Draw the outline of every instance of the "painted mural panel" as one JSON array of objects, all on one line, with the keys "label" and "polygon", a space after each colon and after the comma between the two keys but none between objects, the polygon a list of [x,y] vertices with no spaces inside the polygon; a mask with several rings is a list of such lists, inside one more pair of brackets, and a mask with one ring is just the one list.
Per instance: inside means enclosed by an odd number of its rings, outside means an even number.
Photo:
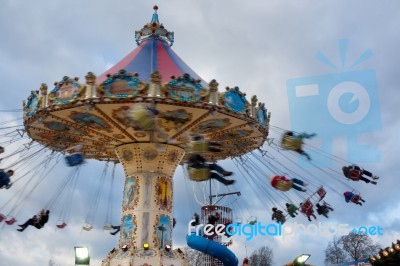
[{"label": "painted mural panel", "polygon": [[156,202],[159,208],[160,209],[168,211],[172,211],[172,183],[170,179],[166,177],[161,177],[157,180],[156,191]]},{"label": "painted mural panel", "polygon": [[219,130],[223,129],[230,125],[230,119],[226,118],[222,119],[212,119],[204,121],[197,125],[197,127],[192,131],[194,131],[200,134],[212,133]]},{"label": "painted mural panel", "polygon": [[98,116],[88,112],[82,112],[72,111],[70,115],[70,118],[75,122],[82,126],[87,127],[91,127],[95,129],[102,130],[104,130],[108,132],[111,132],[111,128],[110,126],[105,120]]},{"label": "painted mural panel", "polygon": [[138,202],[139,186],[138,181],[136,177],[127,177],[125,183],[123,197],[123,210],[132,209],[136,206]]},{"label": "painted mural panel", "polygon": [[133,239],[132,238],[136,229],[136,224],[134,219],[131,215],[127,215],[123,217],[121,226],[121,230],[120,245],[122,246],[126,245],[129,246]]},{"label": "painted mural panel", "polygon": [[183,126],[188,124],[192,119],[192,114],[188,113],[186,110],[182,109],[178,109],[178,110],[162,112],[159,116],[160,120],[159,121],[160,126],[164,128],[164,130],[168,132],[171,130],[175,130],[183,127]]},{"label": "painted mural panel", "polygon": [[157,242],[156,242],[159,247],[165,247],[165,245],[171,245],[171,221],[169,217],[164,215],[160,215],[162,216],[158,219],[158,215],[157,217],[156,236]]}]

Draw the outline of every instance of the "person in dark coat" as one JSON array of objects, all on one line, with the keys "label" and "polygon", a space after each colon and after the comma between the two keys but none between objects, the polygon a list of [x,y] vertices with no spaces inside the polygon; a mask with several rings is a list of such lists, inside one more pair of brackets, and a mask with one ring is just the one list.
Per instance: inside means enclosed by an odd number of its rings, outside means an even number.
[{"label": "person in dark coat", "polygon": [[195,213],[194,212],[193,218],[194,220],[191,224],[191,226],[196,226],[200,224],[200,218],[199,214]]},{"label": "person in dark coat", "polygon": [[29,226],[33,226],[39,229],[43,228],[46,223],[47,223],[49,219],[49,215],[50,211],[48,210],[42,210],[39,215],[35,215],[31,218],[27,220],[24,224],[18,226],[22,227],[19,229],[17,229],[17,231],[22,232]]},{"label": "person in dark coat", "polygon": [[189,157],[188,162],[188,169],[192,168],[197,169],[202,169],[206,168],[210,169],[209,174],[209,178],[215,179],[216,180],[224,184],[225,185],[231,185],[235,183],[235,180],[228,180],[223,177],[230,176],[234,173],[224,170],[222,167],[214,163],[206,163],[205,159],[200,155],[198,154],[193,154]]},{"label": "person in dark coat", "polygon": [[[343,166],[342,169],[344,175],[349,179],[354,180],[352,181],[357,181],[361,180],[367,183],[370,183],[376,185],[377,183],[375,180],[379,179],[379,177],[366,170],[363,169],[356,165],[351,165],[349,166]],[[374,180],[371,180],[365,177],[366,176],[370,177]]]},{"label": "person in dark coat", "polygon": [[4,170],[0,170],[0,188],[4,188],[9,189],[12,185],[10,178],[12,175],[13,177],[14,171],[12,170],[8,170],[6,173]]}]

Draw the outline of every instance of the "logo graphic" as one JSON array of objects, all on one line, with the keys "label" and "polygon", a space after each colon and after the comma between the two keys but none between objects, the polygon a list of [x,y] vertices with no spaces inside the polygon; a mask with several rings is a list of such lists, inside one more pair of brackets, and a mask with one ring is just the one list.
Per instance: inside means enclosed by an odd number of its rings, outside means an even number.
[{"label": "logo graphic", "polygon": [[379,226],[361,226],[358,228],[350,229],[348,224],[323,224],[320,222],[317,224],[312,223],[306,225],[296,222],[292,224],[273,223],[265,224],[258,222],[254,224],[242,224],[236,223],[224,225],[225,224],[216,224],[218,225],[207,224],[191,225],[196,220],[191,220],[188,224],[188,233],[189,235],[193,233],[199,236],[204,236],[208,238],[218,236],[225,236],[229,237],[237,235],[238,236],[246,236],[246,240],[248,241],[252,240],[254,236],[267,236],[280,237],[295,236],[299,234],[307,236],[332,236],[337,235],[341,236],[348,235],[350,231],[355,234],[371,236],[383,236],[383,228]]},{"label": "logo graphic", "polygon": [[[354,162],[376,162],[380,160],[380,152],[374,147],[360,138],[364,135],[381,129],[381,122],[379,108],[379,100],[375,70],[352,70],[373,55],[371,50],[364,51],[355,62],[348,67],[346,65],[347,40],[339,40],[341,67],[337,66],[322,53],[318,52],[315,57],[323,63],[339,71],[337,73],[290,79],[286,81],[292,129],[298,131],[316,132],[322,143],[321,149],[328,153],[332,153],[332,149],[335,138],[340,137],[347,139],[347,160]],[[333,163],[325,160],[324,164],[328,165]]]}]

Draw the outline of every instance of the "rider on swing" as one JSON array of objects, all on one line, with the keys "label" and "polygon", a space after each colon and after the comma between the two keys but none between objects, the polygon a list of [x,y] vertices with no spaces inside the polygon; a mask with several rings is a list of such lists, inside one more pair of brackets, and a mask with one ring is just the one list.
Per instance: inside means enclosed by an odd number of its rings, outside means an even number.
[{"label": "rider on swing", "polygon": [[4,188],[9,189],[12,185],[10,178],[12,175],[13,177],[14,171],[12,170],[8,170],[6,173],[4,170],[0,169],[0,189],[4,187]]},{"label": "rider on swing", "polygon": [[39,229],[43,228],[48,221],[49,219],[49,215],[50,211],[48,210],[42,209],[39,213],[38,215],[35,215],[31,218],[27,220],[24,224],[18,226],[22,227],[19,229],[17,229],[17,231],[22,232],[30,225],[35,227],[38,229]]},{"label": "rider on swing", "polygon": [[286,203],[286,205],[288,213],[292,218],[296,217],[298,209],[298,207],[297,207],[293,204]]},{"label": "rider on swing", "polygon": [[305,186],[309,185],[305,182],[296,178],[290,179],[284,176],[271,176],[270,178],[271,186],[275,188],[276,189],[283,191],[287,191],[291,189],[292,188],[299,191],[304,192],[308,191],[305,188],[301,186]]},{"label": "rider on swing", "polygon": [[277,222],[282,224],[285,223],[286,219],[282,211],[277,209],[278,208],[274,207],[272,209],[273,213],[271,219],[276,221]]},{"label": "rider on swing", "polygon": [[304,156],[309,160],[311,160],[311,157],[302,149],[303,143],[303,139],[308,139],[313,137],[317,134],[313,133],[311,134],[305,133],[303,133],[297,134],[292,131],[287,131],[289,132],[284,133],[282,140],[282,145],[285,149],[292,150]]},{"label": "rider on swing", "polygon": [[[232,175],[233,173],[225,170],[220,166],[214,163],[206,163],[205,158],[198,154],[192,154],[188,160],[188,168],[189,176],[192,180],[199,181],[203,181],[207,180],[211,178],[216,180],[226,185],[232,185],[236,180],[230,180],[223,178]],[[195,175],[197,171],[206,171],[206,176],[198,178]]]},{"label": "rider on swing", "polygon": [[311,222],[311,217],[312,217],[316,220],[317,218],[314,213],[313,206],[309,200],[304,203],[300,203],[300,209],[301,213],[302,213],[306,215],[308,220]]},{"label": "rider on swing", "polygon": [[84,163],[84,156],[82,152],[83,145],[79,144],[64,150],[67,151],[74,150],[74,153],[71,154],[66,156],[65,158],[68,165],[68,166],[72,166],[71,167],[80,165]]},{"label": "rider on swing", "polygon": [[347,191],[343,193],[343,194],[347,203],[351,202],[356,204],[362,206],[362,203],[360,202],[365,202],[365,200],[358,194],[352,193],[354,192]]},{"label": "rider on swing", "polygon": [[316,204],[317,212],[320,215],[322,215],[326,217],[326,218],[330,218],[328,216],[329,211],[333,211],[333,209],[330,205],[325,202],[321,205],[318,203]]},{"label": "rider on swing", "polygon": [[[376,185],[377,183],[375,180],[379,179],[379,177],[366,170],[363,169],[356,165],[351,165],[349,166],[344,166],[342,167],[343,173],[347,178],[353,180],[353,181],[357,181],[361,180],[367,183],[370,183]],[[363,176],[364,175],[365,175],[372,178],[374,180],[371,180]]]},{"label": "rider on swing", "polygon": [[222,152],[222,151],[221,147],[224,145],[219,142],[217,142],[205,140],[203,136],[198,134],[196,134],[192,136],[192,140],[191,141],[188,145],[190,151],[195,153],[198,152]]}]

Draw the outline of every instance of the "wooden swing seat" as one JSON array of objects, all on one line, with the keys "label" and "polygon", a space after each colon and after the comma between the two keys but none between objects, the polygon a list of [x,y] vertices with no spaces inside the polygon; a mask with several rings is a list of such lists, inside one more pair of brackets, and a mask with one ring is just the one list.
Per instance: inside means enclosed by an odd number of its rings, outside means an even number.
[{"label": "wooden swing seat", "polygon": [[89,225],[84,225],[82,229],[86,231],[91,231],[93,228],[93,226],[88,224]]},{"label": "wooden swing seat", "polygon": [[195,153],[201,153],[208,152],[208,141],[191,141],[189,144],[190,152]]},{"label": "wooden swing seat", "polygon": [[325,196],[327,192],[326,191],[323,187],[320,187],[316,192],[320,198],[321,201]]},{"label": "wooden swing seat", "polygon": [[112,226],[108,224],[107,224],[103,226],[103,230],[111,230],[112,228]]},{"label": "wooden swing seat", "polygon": [[359,180],[361,176],[361,172],[362,174],[361,170],[352,169],[350,173],[350,179],[355,180]]},{"label": "wooden swing seat", "polygon": [[11,225],[15,223],[16,221],[17,220],[13,217],[9,217],[5,222],[6,224]]},{"label": "wooden swing seat", "polygon": [[195,168],[189,167],[188,171],[190,179],[194,181],[199,181],[197,182],[208,180],[210,176],[210,172],[209,168]]},{"label": "wooden swing seat", "polygon": [[141,130],[146,131],[153,130],[155,126],[155,117],[153,113],[149,110],[147,108],[143,107],[144,108],[138,108],[131,111],[130,116],[130,117]]},{"label": "wooden swing seat", "polygon": [[351,201],[351,202],[356,203],[358,203],[360,201],[361,197],[359,194],[356,194],[352,196]]},{"label": "wooden swing seat", "polygon": [[299,210],[303,213],[307,213],[312,207],[313,206],[310,200],[306,200],[301,206],[301,210]]},{"label": "wooden swing seat", "polygon": [[75,166],[80,165],[84,162],[84,157],[82,153],[76,153],[69,155],[65,157],[67,165],[71,167]]},{"label": "wooden swing seat", "polygon": [[57,228],[62,229],[66,227],[68,225],[66,223],[61,221],[62,222],[60,222],[56,224]]},{"label": "wooden swing seat", "polygon": [[301,149],[303,142],[301,139],[291,136],[285,136],[282,140],[282,145],[285,149],[290,150],[294,150]]}]

